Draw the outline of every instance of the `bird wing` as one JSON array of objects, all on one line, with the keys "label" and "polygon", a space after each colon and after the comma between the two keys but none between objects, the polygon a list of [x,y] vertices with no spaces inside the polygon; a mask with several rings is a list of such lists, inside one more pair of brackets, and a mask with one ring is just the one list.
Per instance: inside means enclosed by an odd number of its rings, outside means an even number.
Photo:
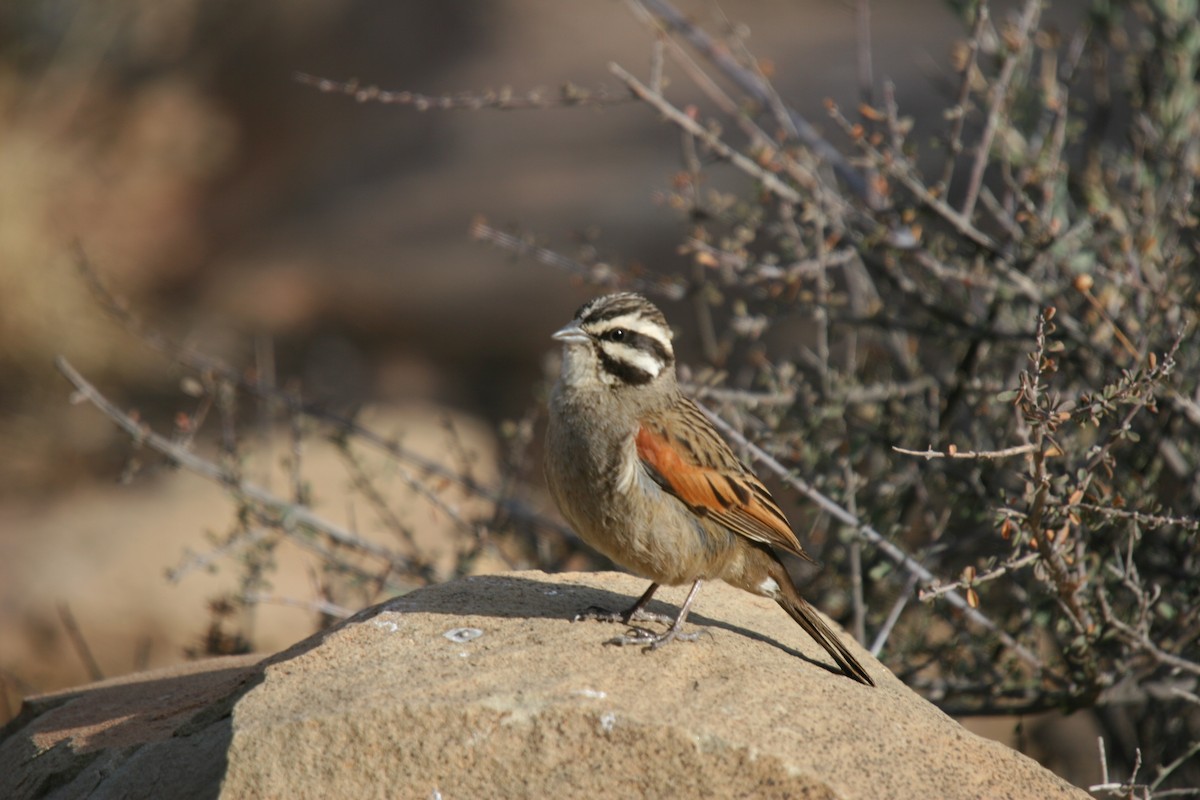
[{"label": "bird wing", "polygon": [[667,410],[644,417],[636,436],[636,449],[641,462],[653,480],[666,491],[676,497],[698,516],[708,518],[751,540],[777,547],[809,560],[813,560],[804,550],[784,515],[765,486],[737,457],[696,405],[685,398]]}]

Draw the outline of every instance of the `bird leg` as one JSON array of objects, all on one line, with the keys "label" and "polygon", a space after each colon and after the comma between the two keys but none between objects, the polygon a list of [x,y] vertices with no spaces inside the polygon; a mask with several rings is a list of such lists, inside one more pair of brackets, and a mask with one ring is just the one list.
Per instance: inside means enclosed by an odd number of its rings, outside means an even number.
[{"label": "bird leg", "polygon": [[576,614],[572,621],[596,620],[606,622],[618,622],[628,626],[632,621],[644,622],[659,622],[663,624],[670,624],[674,621],[669,616],[646,611],[645,608],[659,587],[659,583],[652,583],[643,595],[631,606],[623,611],[611,611],[598,606],[591,606]]},{"label": "bird leg", "polygon": [[[646,651],[652,651],[674,640],[687,641],[695,641],[701,636],[699,632],[683,633],[682,629],[691,605],[703,581],[698,578],[694,583],[677,616],[667,631],[661,634],[656,634],[645,628],[634,626],[626,635],[612,638],[605,644],[626,645],[646,645]],[[648,601],[649,597],[657,587],[656,583],[630,611],[635,612],[644,601]]]}]

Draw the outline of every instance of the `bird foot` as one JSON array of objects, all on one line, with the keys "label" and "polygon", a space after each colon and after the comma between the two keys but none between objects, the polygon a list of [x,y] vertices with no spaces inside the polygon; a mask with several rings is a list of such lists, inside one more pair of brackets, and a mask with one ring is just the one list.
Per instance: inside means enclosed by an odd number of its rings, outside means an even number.
[{"label": "bird foot", "polygon": [[647,652],[652,651],[674,640],[693,642],[699,639],[701,632],[684,633],[673,627],[661,634],[657,634],[645,628],[634,626],[624,635],[607,640],[605,644],[622,646],[629,645],[644,645]]},{"label": "bird foot", "polygon": [[667,625],[673,624],[674,619],[666,615],[650,612],[643,609],[620,611],[612,611],[596,606],[591,606],[576,614],[573,618],[574,622],[590,620],[628,625],[634,622],[655,622]]}]

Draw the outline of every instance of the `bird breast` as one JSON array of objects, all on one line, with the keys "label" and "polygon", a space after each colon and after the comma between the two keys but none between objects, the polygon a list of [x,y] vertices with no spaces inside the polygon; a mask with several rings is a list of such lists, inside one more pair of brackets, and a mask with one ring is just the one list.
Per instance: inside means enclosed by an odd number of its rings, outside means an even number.
[{"label": "bird breast", "polygon": [[733,533],[717,523],[698,517],[676,498],[663,490],[652,478],[637,456],[634,432],[610,430],[585,414],[559,413],[566,409],[552,409],[546,449],[546,474],[550,489],[563,515],[587,543],[613,561],[635,573],[665,585],[685,584],[700,578],[720,577],[737,548]]}]

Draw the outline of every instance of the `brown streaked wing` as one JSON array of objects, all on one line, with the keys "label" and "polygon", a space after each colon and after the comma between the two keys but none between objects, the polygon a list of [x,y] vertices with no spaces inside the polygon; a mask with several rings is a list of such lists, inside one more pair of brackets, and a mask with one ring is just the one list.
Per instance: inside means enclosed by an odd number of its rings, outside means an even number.
[{"label": "brown streaked wing", "polygon": [[766,488],[737,457],[691,400],[684,399],[667,410],[644,418],[636,438],[637,453],[655,482],[679,499],[695,513],[718,522],[748,539],[777,547],[812,561],[803,549],[782,512]]}]

